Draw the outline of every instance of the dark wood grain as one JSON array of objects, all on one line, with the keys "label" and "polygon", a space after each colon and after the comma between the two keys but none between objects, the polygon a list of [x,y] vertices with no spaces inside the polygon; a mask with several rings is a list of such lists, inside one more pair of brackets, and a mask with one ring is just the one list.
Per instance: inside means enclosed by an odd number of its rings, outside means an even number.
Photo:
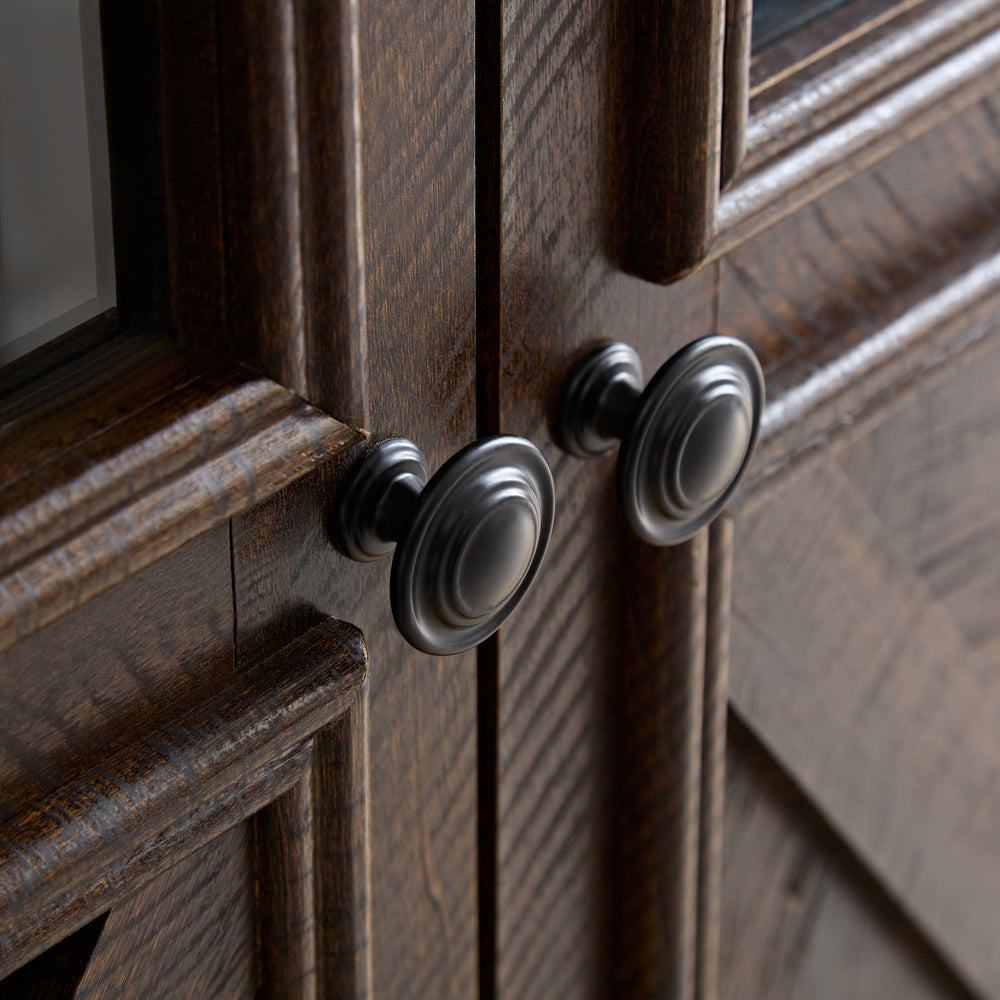
[{"label": "dark wood grain", "polygon": [[620,681],[610,698],[614,730],[614,785],[610,860],[611,995],[623,998],[669,996],[684,1000],[695,997],[699,919],[699,871],[705,675],[708,532],[703,531],[689,542],[651,554],[639,541],[628,542],[623,577],[629,581],[621,639]]},{"label": "dark wood grain", "polygon": [[316,878],[315,811],[312,777],[313,757],[311,744],[309,761],[299,781],[258,813],[252,821],[256,859],[255,871],[257,892],[258,950],[263,997],[311,1000],[318,995],[316,904],[321,890]]},{"label": "dark wood grain", "polygon": [[839,1000],[844,997],[971,1000],[973,995],[959,982],[893,902],[872,881],[863,863],[847,850],[790,779],[735,717],[728,738],[720,987],[725,1000],[772,997],[787,1000]]},{"label": "dark wood grain", "polygon": [[322,4],[308,0],[272,5],[220,0],[211,4],[179,3],[161,5],[160,27],[172,312],[182,341],[221,352],[253,365],[322,409],[359,428],[367,425],[365,275],[360,190],[358,10],[356,0]]},{"label": "dark wood grain", "polygon": [[[346,709],[364,679],[367,653],[358,630],[339,622],[328,622],[309,631],[264,662],[250,675],[236,678],[210,698],[188,706],[166,726],[150,728],[140,737],[4,823],[1,836],[4,847],[0,860],[0,913],[5,931],[0,941],[0,970],[34,956],[57,936],[75,927],[137,886],[140,878],[161,869],[246,815],[244,802],[264,804],[288,788],[288,771],[301,778],[302,766],[294,751],[303,740]],[[263,784],[272,794],[261,802],[259,789]]]},{"label": "dark wood grain", "polygon": [[723,190],[732,182],[743,161],[747,146],[747,126],[749,111],[749,91],[752,3],[748,0],[726,0],[723,81],[720,183]]},{"label": "dark wood grain", "polygon": [[254,938],[255,893],[251,868],[247,863],[251,845],[246,824],[234,825],[111,910],[75,1000],[103,1000],[111,995],[118,1000],[171,1000],[182,997],[206,997],[233,1000],[255,995],[260,983]]},{"label": "dark wood grain", "polygon": [[358,433],[319,412],[286,389],[243,368],[221,364],[205,365],[161,339],[122,336],[21,392],[1,416],[0,443],[5,455],[4,482],[0,489],[0,545],[4,548],[0,573],[0,648],[6,647],[104,591],[270,493],[361,438]]},{"label": "dark wood grain", "polygon": [[[552,465],[557,489],[555,526],[549,552],[531,591],[501,633],[498,651],[482,655],[481,732],[498,729],[498,801],[483,805],[484,817],[496,816],[495,908],[497,961],[490,986],[500,998],[577,998],[639,996],[644,989],[693,989],[701,714],[704,611],[687,618],[706,596],[697,571],[705,545],[671,556],[630,541],[615,500],[613,455],[588,463],[562,453],[552,439],[553,416],[563,381],[585,353],[602,341],[623,336],[638,349],[649,374],[683,343],[712,329],[713,269],[667,289],[629,276],[608,259],[609,177],[615,174],[615,137],[626,5],[589,1],[503,7],[501,175],[487,182],[502,192],[499,246],[486,249],[498,268],[491,278],[500,310],[498,344],[480,350],[480,362],[499,383],[498,411],[479,420],[536,442]],[[676,726],[659,732],[654,724],[668,715]]]},{"label": "dark wood grain", "polygon": [[1000,662],[1000,625],[996,613],[1000,591],[1000,563],[995,557],[1000,529],[998,504],[1000,457],[1000,353],[995,348],[937,388],[927,388],[918,399],[839,453],[837,459],[904,555],[948,614],[969,647],[992,663]]},{"label": "dark wood grain", "polygon": [[824,365],[769,403],[762,429],[762,440],[754,471],[743,488],[761,503],[769,485],[821,455],[841,440],[850,440],[903,405],[909,395],[946,376],[959,364],[970,364],[990,347],[997,331],[995,320],[1000,302],[1000,256],[992,256],[976,263],[952,283],[914,305],[874,335],[847,350],[837,359],[827,348]]},{"label": "dark wood grain", "polygon": [[723,115],[723,58],[726,0],[698,0],[688,3],[632,3],[618,5],[613,30],[620,47],[613,53],[617,107],[610,109],[619,188],[616,225],[621,259],[628,270],[647,279],[661,282],[675,279],[699,265],[714,235],[720,180]]},{"label": "dark wood grain", "polygon": [[996,992],[999,974],[990,926],[1000,904],[1000,859],[992,833],[996,810],[998,695],[994,664],[972,650],[845,475],[830,460],[776,495],[756,514],[737,523],[734,565],[731,692],[741,716],[967,984],[988,996]]},{"label": "dark wood grain", "polygon": [[747,340],[759,354],[767,376],[769,405],[765,414],[761,445],[744,488],[751,503],[764,502],[767,481],[776,483],[838,442],[852,439],[893,412],[924,386],[977,357],[988,345],[994,330],[997,207],[995,181],[1000,142],[995,124],[995,97],[920,139],[730,254],[720,264],[719,328]]},{"label": "dark wood grain", "polygon": [[[994,91],[1000,78],[1000,31],[979,34],[979,25],[960,23],[953,31],[968,44],[914,76],[906,76],[888,89],[881,91],[884,52],[863,50],[853,72],[865,102],[851,114],[849,97],[835,88],[828,116],[837,118],[828,128],[808,131],[801,141],[744,173],[739,183],[723,194],[718,207],[718,237],[711,247],[711,256],[721,256],[748,239],[922,135],[954,117]],[[810,122],[815,90],[806,90],[804,98],[796,93],[766,127],[768,134],[784,132],[783,117],[791,118],[793,135],[804,114]],[[753,159],[754,116],[748,125],[749,158]],[[910,67],[910,60],[904,50],[897,76]],[[932,37],[937,22],[930,23]],[[911,60],[919,67],[920,59]]]},{"label": "dark wood grain", "polygon": [[697,906],[697,947],[695,996],[700,1000],[717,1000],[719,988],[724,812],[728,694],[730,616],[732,599],[732,561],[733,523],[724,515],[709,529],[708,586],[706,606],[706,638],[704,658],[704,697],[702,741]]},{"label": "dark wood grain", "polygon": [[0,716],[0,819],[7,820],[107,756],[110,747],[131,741],[146,723],[168,721],[170,704],[196,699],[231,679],[233,668],[232,636],[233,624],[229,562],[229,532],[225,524],[206,533],[76,611],[0,653],[0,682],[3,686],[5,711]]},{"label": "dark wood grain", "polygon": [[370,824],[369,731],[368,691],[367,687],[335,724],[317,736],[318,750],[313,793],[316,812],[313,831],[321,890],[317,905],[320,940],[318,947],[320,994],[364,1000],[373,996],[374,964],[372,937],[372,838]]},{"label": "dark wood grain", "polygon": [[[388,600],[388,563],[352,564],[331,545],[327,524],[348,458],[344,457],[234,521],[235,608],[240,662],[248,662],[318,610],[360,625],[369,641],[372,661],[367,720],[359,715],[348,731],[317,742],[317,769],[368,765],[369,799],[341,804],[341,819],[326,811],[320,829],[339,821],[349,828],[352,847],[326,848],[331,880],[346,895],[366,893],[366,866],[370,858],[370,925],[332,926],[341,902],[333,895],[327,901],[329,981],[360,996],[474,998],[478,979],[476,745],[476,678],[474,653],[437,661],[408,648],[394,627]],[[459,0],[433,5],[393,0],[359,7],[365,281],[367,299],[369,424],[375,436],[405,435],[421,446],[434,469],[475,435],[475,40],[473,3]]]}]

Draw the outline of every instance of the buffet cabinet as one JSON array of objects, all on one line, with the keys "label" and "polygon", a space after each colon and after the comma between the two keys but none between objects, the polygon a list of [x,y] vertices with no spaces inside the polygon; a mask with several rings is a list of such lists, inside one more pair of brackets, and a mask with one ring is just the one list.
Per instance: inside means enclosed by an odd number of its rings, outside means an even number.
[{"label": "buffet cabinet", "polygon": [[[0,371],[0,997],[273,997],[732,1000],[1000,996],[1000,616],[1000,5],[993,0],[848,0],[765,38],[762,0],[755,45],[749,0],[444,0],[102,1],[100,9],[118,305]],[[353,562],[337,543],[337,505],[357,459],[390,437],[412,439],[435,470],[471,441],[499,433],[532,441],[550,465],[555,491],[551,542],[534,582],[500,631],[463,653],[432,656],[405,643],[390,610],[390,560]],[[767,394],[750,469],[721,516],[678,544],[659,547],[635,537],[615,492],[615,450],[586,461],[562,448],[557,416],[567,379],[599,344],[628,343],[650,375],[683,345],[716,334],[739,339],[760,358]]]}]

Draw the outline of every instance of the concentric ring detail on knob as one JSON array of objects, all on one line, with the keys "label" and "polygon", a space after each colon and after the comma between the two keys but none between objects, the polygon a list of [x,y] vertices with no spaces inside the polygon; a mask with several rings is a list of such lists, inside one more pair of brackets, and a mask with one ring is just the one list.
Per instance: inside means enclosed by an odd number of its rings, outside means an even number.
[{"label": "concentric ring detail on knob", "polygon": [[764,395],[763,375],[754,353],[745,344],[731,337],[713,336],[698,340],[677,352],[657,372],[643,392],[622,444],[617,467],[617,484],[620,502],[630,526],[642,539],[657,545],[675,544],[689,538],[718,515],[738,485],[755,450]]},{"label": "concentric ring detail on knob", "polygon": [[483,439],[460,451],[439,470],[421,493],[409,528],[394,554],[390,585],[391,602],[397,626],[411,644],[429,653],[444,654],[460,651],[481,642],[499,628],[530,586],[547,546],[553,520],[554,490],[551,472],[540,452],[530,442],[509,435]]}]

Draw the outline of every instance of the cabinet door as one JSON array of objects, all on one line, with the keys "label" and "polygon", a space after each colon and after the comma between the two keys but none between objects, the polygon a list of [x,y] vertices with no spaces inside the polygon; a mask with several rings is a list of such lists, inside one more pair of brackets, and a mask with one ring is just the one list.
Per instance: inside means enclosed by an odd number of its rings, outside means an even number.
[{"label": "cabinet door", "polygon": [[491,61],[480,60],[479,252],[487,268],[477,327],[482,370],[499,373],[481,395],[480,428],[523,434],[541,446],[553,468],[558,500],[552,545],[532,591],[484,655],[492,715],[480,721],[495,728],[497,750],[480,792],[495,805],[496,840],[486,845],[495,896],[485,904],[483,937],[496,951],[482,994],[507,998],[692,996],[696,977],[699,829],[709,533],[672,549],[655,549],[632,538],[615,500],[613,453],[589,463],[563,453],[554,442],[553,419],[562,384],[582,357],[601,341],[624,340],[636,348],[650,373],[678,347],[714,329],[715,272],[710,268],[667,288],[625,273],[612,252],[619,117],[622,4],[586,3],[501,3],[476,24],[482,45],[495,45]]},{"label": "cabinet door", "polygon": [[[34,744],[16,742],[17,718],[5,729],[10,820],[103,760],[106,745],[142,735],[148,709],[170,705],[192,675],[206,697],[225,679],[255,676],[267,659],[332,617],[364,629],[371,679],[349,712],[314,738],[301,783],[272,784],[278,805],[184,861],[190,878],[156,883],[196,914],[223,898],[233,901],[218,946],[232,951],[231,975],[207,979],[219,995],[296,995],[473,996],[477,979],[476,654],[437,661],[408,649],[391,622],[386,565],[355,566],[333,549],[327,525],[340,474],[366,436],[406,435],[421,445],[434,467],[474,437],[475,343],[473,12],[470,3],[245,2],[128,4],[105,0],[102,9],[118,286],[118,307],[47,352],[7,371],[7,484],[3,566],[3,670],[37,720],[54,690],[66,691],[33,783],[16,768]],[[131,984],[140,995],[187,995],[182,966],[157,976],[172,960],[153,946],[175,915],[150,892],[107,918],[82,990],[97,997],[122,988],[121,954],[143,964]],[[318,909],[301,927],[287,905],[297,886]],[[282,857],[316,863],[305,882],[282,869]],[[312,937],[310,947],[286,960],[290,941]]]},{"label": "cabinet door", "polygon": [[[992,785],[990,639],[996,568],[979,557],[993,548],[996,479],[966,453],[989,445],[994,379],[983,361],[995,337],[996,261],[995,5],[845,3],[750,63],[746,158],[718,198],[701,267],[687,275],[621,258],[621,228],[663,226],[662,204],[632,201],[623,220],[622,128],[654,106],[661,79],[687,79],[672,50],[635,105],[636,13],[596,2],[501,4],[476,26],[500,55],[480,64],[480,246],[495,279],[482,291],[478,344],[501,379],[481,397],[481,427],[523,433],[544,447],[559,491],[554,543],[531,596],[495,642],[496,760],[486,779],[495,783],[494,897],[484,910],[484,937],[497,951],[487,989],[502,997],[995,995],[988,935],[998,911],[988,789]],[[760,451],[732,516],[683,546],[659,551],[632,540],[615,505],[613,456],[586,463],[560,452],[552,431],[561,386],[583,353],[602,341],[623,340],[637,348],[649,373],[686,342],[715,331],[746,339],[764,361],[770,399]],[[724,139],[674,131],[658,165],[679,150],[702,167]],[[722,813],[727,673],[734,734],[728,781],[735,801]],[[718,12],[694,3],[675,16],[690,27],[703,17],[724,48]],[[705,200],[680,205],[668,225],[701,224]],[[669,5],[644,5],[672,24]]]}]

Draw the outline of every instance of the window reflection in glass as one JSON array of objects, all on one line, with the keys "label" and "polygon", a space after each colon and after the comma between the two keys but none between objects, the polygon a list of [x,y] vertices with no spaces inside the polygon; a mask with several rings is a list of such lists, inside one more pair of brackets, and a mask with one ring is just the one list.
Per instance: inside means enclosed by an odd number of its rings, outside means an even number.
[{"label": "window reflection in glass", "polygon": [[115,304],[108,163],[97,0],[0,0],[0,363],[8,362]]},{"label": "window reflection in glass", "polygon": [[753,0],[752,47],[757,50],[787,34],[835,7],[843,4],[847,0]]}]

